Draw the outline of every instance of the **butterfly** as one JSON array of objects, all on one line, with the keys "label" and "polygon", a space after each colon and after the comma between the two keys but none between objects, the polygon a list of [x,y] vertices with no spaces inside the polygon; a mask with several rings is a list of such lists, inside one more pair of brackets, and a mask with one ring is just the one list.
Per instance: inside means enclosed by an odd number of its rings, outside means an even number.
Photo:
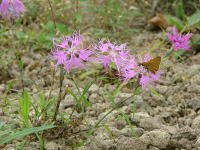
[{"label": "butterfly", "polygon": [[159,68],[161,61],[161,57],[159,56],[157,57],[152,59],[147,62],[140,63],[140,65],[141,65],[146,69],[152,73],[155,74],[159,69]]}]

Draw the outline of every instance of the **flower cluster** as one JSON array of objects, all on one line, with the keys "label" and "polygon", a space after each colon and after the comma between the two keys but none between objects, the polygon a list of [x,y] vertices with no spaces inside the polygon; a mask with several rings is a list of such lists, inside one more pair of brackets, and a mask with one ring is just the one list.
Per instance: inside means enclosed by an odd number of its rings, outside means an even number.
[{"label": "flower cluster", "polygon": [[126,48],[126,44],[118,45],[114,43],[114,44],[109,41],[101,40],[98,44],[93,46],[94,51],[97,57],[97,60],[106,68],[110,67],[113,63],[116,65],[118,72],[126,60],[129,56],[128,52]]},{"label": "flower cluster", "polygon": [[137,58],[130,54],[126,44],[118,45],[107,40],[102,40],[98,43],[91,46],[90,49],[86,48],[83,48],[83,37],[79,31],[70,36],[64,36],[60,39],[54,39],[53,42],[55,47],[51,53],[51,58],[56,61],[56,66],[60,66],[64,68],[69,74],[72,68],[77,67],[83,68],[86,62],[94,62],[100,64],[105,68],[116,69],[121,80],[126,80],[126,81],[137,77],[141,86],[148,86],[153,84],[153,81],[158,80],[161,73],[158,71],[154,74],[142,65],[141,63],[150,61],[152,58],[148,52],[144,58],[138,56]]},{"label": "flower cluster", "polygon": [[83,48],[82,47],[83,38],[80,32],[75,32],[73,35],[69,36],[64,36],[62,37],[60,43],[58,40],[54,39],[53,42],[55,46],[55,48],[52,52],[52,58],[57,61],[57,64],[55,65],[60,65],[64,67],[67,72],[71,72],[69,71],[74,67],[84,67],[84,62],[88,61],[92,61],[91,55],[93,54],[93,51]]},{"label": "flower cluster", "polygon": [[178,49],[186,50],[190,50],[189,41],[189,40],[192,36],[192,35],[191,33],[187,33],[187,34],[182,36],[180,35],[179,34],[176,27],[174,27],[176,26],[172,27],[172,33],[174,34],[168,33],[167,32],[169,40],[171,41],[173,46],[174,50],[180,50]]},{"label": "flower cluster", "polygon": [[19,0],[2,0],[0,7],[0,16],[1,16],[6,19],[18,19],[23,12],[25,11],[25,7],[23,3]]}]

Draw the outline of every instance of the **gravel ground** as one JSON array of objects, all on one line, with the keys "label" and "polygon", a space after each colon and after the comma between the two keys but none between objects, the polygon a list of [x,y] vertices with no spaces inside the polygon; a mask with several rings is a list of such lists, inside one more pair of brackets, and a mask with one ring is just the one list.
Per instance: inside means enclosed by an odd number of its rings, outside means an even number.
[{"label": "gravel ground", "polygon": [[[88,144],[76,149],[79,150],[200,150],[200,63],[200,54],[194,55],[190,53],[187,55],[190,56],[183,61],[173,60],[163,62],[163,74],[162,79],[155,87],[160,95],[156,95],[149,91],[146,91],[141,94],[136,96],[125,103],[123,107],[114,111],[102,122],[104,125],[96,129]],[[52,74],[52,67],[46,55],[40,52],[24,53],[23,60],[25,64],[25,69],[24,78],[26,87],[33,97],[43,92],[47,97],[51,88]],[[108,96],[105,95],[106,92],[111,92],[116,89],[116,85],[104,84],[95,84],[89,89],[88,96],[88,100],[92,103],[92,107],[87,108],[84,114],[75,111],[73,115],[76,118],[85,117],[82,121],[83,124],[78,126],[79,129],[84,129],[94,124],[112,108],[112,103]],[[12,83],[12,87],[15,91],[9,94],[7,98],[14,99],[10,101],[11,105],[7,104],[3,101],[0,101],[0,121],[6,124],[13,121],[17,122],[19,119],[17,115],[18,112],[10,106],[18,107],[18,103],[15,99],[19,97],[19,92],[22,88],[19,79],[20,75],[18,71],[17,64],[13,63],[7,71],[11,78],[6,78],[5,72],[0,71],[0,77],[3,81],[0,85],[0,95],[5,94],[8,83]],[[82,138],[82,134],[77,137],[73,137],[68,135],[45,140],[45,150],[67,150],[66,145],[74,144]],[[152,46],[150,43],[156,39],[163,38],[161,34],[142,33],[138,36],[133,36],[133,42],[135,50],[140,49],[142,51]],[[60,111],[64,116],[70,114],[75,103],[72,96],[66,95],[61,104]],[[117,102],[130,96],[131,92],[125,89],[120,92],[116,98]],[[2,150],[14,150],[20,141],[15,140],[10,143],[3,146]],[[39,142],[32,141],[25,146],[25,150],[34,150],[39,149]],[[57,70],[55,78],[55,84],[53,85],[52,96],[57,96],[58,90],[58,79],[59,73]],[[73,84],[70,80],[64,79],[64,88],[69,88],[76,90]],[[84,81],[81,81],[80,86],[84,86]],[[123,115],[128,116],[127,120]],[[11,128],[17,128],[17,125]]]}]

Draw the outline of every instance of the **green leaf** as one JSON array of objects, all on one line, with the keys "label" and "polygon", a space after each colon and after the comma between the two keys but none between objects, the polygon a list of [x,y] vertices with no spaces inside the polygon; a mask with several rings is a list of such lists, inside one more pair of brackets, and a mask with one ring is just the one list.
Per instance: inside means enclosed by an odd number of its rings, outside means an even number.
[{"label": "green leaf", "polygon": [[200,12],[198,12],[194,14],[188,18],[188,26],[191,27],[195,25],[200,23]]},{"label": "green leaf", "polygon": [[57,23],[56,24],[56,25],[59,31],[63,34],[69,34],[69,31],[66,25],[65,24]]},{"label": "green leaf", "polygon": [[12,131],[1,131],[0,134],[0,136],[5,135],[11,132]]},{"label": "green leaf", "polygon": [[77,23],[82,23],[83,18],[82,20],[82,14],[80,13],[75,13],[75,16]]},{"label": "green leaf", "polygon": [[27,139],[23,140],[16,148],[16,150],[23,150],[25,146],[27,143]]},{"label": "green leaf", "polygon": [[103,125],[102,127],[106,130],[113,140],[115,139],[115,138],[112,131],[109,127],[108,125]]},{"label": "green leaf", "polygon": [[142,12],[135,10],[131,12],[132,15],[137,16],[144,16],[144,14]]},{"label": "green leaf", "polygon": [[42,28],[45,29],[46,31],[53,32],[54,30],[54,23],[52,21],[48,21],[47,24]]},{"label": "green leaf", "polygon": [[182,59],[181,55],[177,52],[175,50],[174,53],[173,53],[175,57]]},{"label": "green leaf", "polygon": [[23,96],[20,101],[20,113],[23,120],[24,125],[25,127],[29,127],[29,116],[30,104],[30,100],[28,92],[25,90],[23,94]]},{"label": "green leaf", "polygon": [[186,17],[183,5],[183,1],[181,0],[180,0],[178,4],[175,6],[175,10],[176,14],[180,19],[185,20],[186,18]]},{"label": "green leaf", "polygon": [[103,95],[109,96],[107,97],[111,100],[113,107],[117,107],[116,106],[115,96],[110,92],[107,92]]},{"label": "green leaf", "polygon": [[95,73],[99,73],[100,71],[96,69],[97,70],[92,70],[82,73],[79,77],[79,79],[82,79],[90,75]]},{"label": "green leaf", "polygon": [[138,95],[141,94],[142,90],[142,87],[141,86],[139,87],[134,91],[134,95]]},{"label": "green leaf", "polygon": [[68,89],[67,92],[75,99],[78,104],[80,103],[79,100],[79,98],[73,93],[74,92]]},{"label": "green leaf", "polygon": [[177,25],[175,26],[180,30],[182,30],[184,27],[183,22],[182,24],[181,20],[177,19],[179,18],[174,17],[167,15],[169,16],[165,16],[169,23],[173,25]]},{"label": "green leaf", "polygon": [[181,55],[187,52],[185,51],[187,50],[182,49],[178,49],[176,52]]},{"label": "green leaf", "polygon": [[118,86],[115,90],[114,89],[113,96],[116,96],[127,83],[128,85],[128,82],[123,82],[119,85]]},{"label": "green leaf", "polygon": [[6,32],[6,30],[4,29],[0,29],[0,36],[3,36]]},{"label": "green leaf", "polygon": [[30,134],[41,131],[52,128],[53,128],[57,127],[53,125],[47,125],[49,126],[44,126],[31,128],[23,130],[24,131],[19,131],[13,134],[0,139],[0,144],[3,144],[18,138],[23,137]]},{"label": "green leaf", "polygon": [[153,87],[149,87],[150,91],[154,94],[158,96],[160,96],[160,95]]}]

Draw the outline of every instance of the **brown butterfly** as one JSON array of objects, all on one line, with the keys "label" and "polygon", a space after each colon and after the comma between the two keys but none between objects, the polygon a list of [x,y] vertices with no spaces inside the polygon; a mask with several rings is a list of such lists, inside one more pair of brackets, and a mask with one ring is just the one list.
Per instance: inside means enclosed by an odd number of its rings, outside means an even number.
[{"label": "brown butterfly", "polygon": [[160,56],[155,58],[154,58],[150,60],[147,62],[140,63],[140,65],[144,66],[144,68],[148,70],[152,73],[155,74],[159,69],[159,68],[161,61],[161,57]]}]

